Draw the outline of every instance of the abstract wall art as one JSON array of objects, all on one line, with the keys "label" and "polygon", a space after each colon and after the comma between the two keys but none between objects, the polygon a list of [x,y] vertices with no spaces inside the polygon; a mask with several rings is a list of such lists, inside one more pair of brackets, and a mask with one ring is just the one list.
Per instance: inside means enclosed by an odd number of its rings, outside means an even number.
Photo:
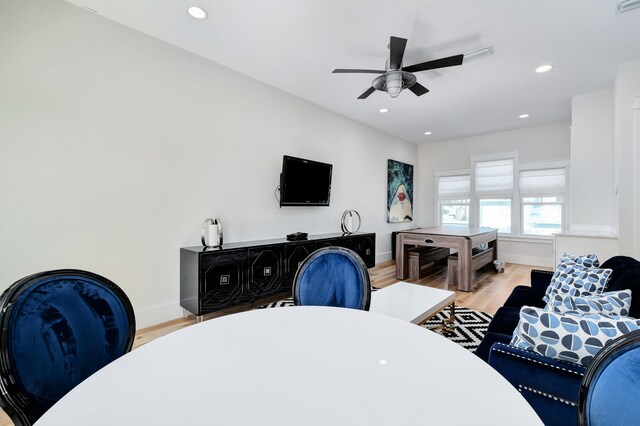
[{"label": "abstract wall art", "polygon": [[408,164],[393,160],[388,160],[388,190],[387,213],[387,222],[392,223],[413,221],[413,166]]}]

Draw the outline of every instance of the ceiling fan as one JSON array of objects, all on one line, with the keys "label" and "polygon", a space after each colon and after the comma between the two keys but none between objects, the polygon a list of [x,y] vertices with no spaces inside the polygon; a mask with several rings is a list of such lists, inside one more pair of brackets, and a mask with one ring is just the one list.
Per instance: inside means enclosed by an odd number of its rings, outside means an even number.
[{"label": "ceiling fan", "polygon": [[393,98],[397,97],[403,89],[410,89],[416,96],[420,96],[430,91],[428,89],[417,82],[417,77],[412,73],[428,70],[461,65],[465,56],[461,54],[404,67],[402,67],[402,62],[407,41],[407,39],[391,36],[389,45],[390,53],[389,59],[386,63],[386,70],[352,69],[335,69],[332,73],[361,73],[382,74],[373,80],[371,87],[358,97],[358,99],[365,99],[376,90],[385,91]]}]

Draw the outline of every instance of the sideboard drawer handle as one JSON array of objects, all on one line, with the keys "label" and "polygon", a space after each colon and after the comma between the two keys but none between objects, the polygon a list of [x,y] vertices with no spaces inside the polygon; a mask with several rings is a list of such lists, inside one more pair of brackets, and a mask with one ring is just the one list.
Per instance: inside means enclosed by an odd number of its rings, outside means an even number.
[{"label": "sideboard drawer handle", "polygon": [[436,242],[432,239],[425,239],[425,243],[433,243]]}]

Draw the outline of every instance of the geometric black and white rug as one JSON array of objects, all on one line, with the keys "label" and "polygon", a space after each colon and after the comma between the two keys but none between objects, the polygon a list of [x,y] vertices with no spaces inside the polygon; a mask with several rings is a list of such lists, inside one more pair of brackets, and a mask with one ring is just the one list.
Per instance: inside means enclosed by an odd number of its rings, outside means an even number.
[{"label": "geometric black and white rug", "polygon": [[[441,329],[437,330],[433,330],[454,342],[473,352],[477,348],[485,334],[489,324],[493,316],[483,312],[456,306],[455,309],[455,332],[451,333],[444,333]],[[433,317],[421,326],[427,328],[431,328],[442,324],[442,320],[449,317],[449,310],[446,309]]]},{"label": "geometric black and white rug", "polygon": [[[492,318],[492,315],[482,312],[456,306],[455,309],[455,333],[444,333],[441,329],[431,330],[444,336],[452,341],[473,352],[479,345],[485,333]],[[428,329],[438,326],[442,324],[442,320],[449,317],[449,310],[448,309],[437,314],[421,326]],[[294,306],[292,298],[288,298],[258,307],[257,309]]]}]

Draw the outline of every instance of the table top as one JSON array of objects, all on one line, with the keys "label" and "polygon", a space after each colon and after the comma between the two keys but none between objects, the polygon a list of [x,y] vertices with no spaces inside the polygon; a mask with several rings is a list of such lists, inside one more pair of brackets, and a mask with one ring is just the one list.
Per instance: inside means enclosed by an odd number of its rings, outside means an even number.
[{"label": "table top", "polygon": [[420,324],[447,306],[455,302],[455,292],[439,289],[403,282],[398,282],[371,293],[371,300],[370,311],[376,313],[390,316],[417,324]]},{"label": "table top", "polygon": [[472,237],[498,231],[498,228],[478,227],[471,227],[455,225],[442,225],[442,226],[426,228],[421,228],[398,232],[403,233],[449,236]]},{"label": "table top", "polygon": [[125,355],[91,376],[59,401],[37,422],[36,426],[140,424],[167,425],[221,424],[226,425],[418,425],[433,424],[542,425],[541,421],[524,399],[502,376],[473,354],[436,333],[398,319],[365,311],[324,307],[288,307],[248,311],[203,322],[159,338]]},{"label": "table top", "polygon": [[307,239],[290,241],[285,237],[253,241],[231,242],[225,242],[222,246],[216,247],[193,246],[189,247],[182,247],[181,250],[198,253],[203,253],[218,252],[226,250],[242,249],[250,247],[275,245],[284,244],[303,244],[307,242],[319,241],[327,239],[349,239],[353,237],[368,236],[376,235],[374,233],[362,232],[357,232],[349,234],[341,233],[332,233],[313,235],[308,235]]}]

